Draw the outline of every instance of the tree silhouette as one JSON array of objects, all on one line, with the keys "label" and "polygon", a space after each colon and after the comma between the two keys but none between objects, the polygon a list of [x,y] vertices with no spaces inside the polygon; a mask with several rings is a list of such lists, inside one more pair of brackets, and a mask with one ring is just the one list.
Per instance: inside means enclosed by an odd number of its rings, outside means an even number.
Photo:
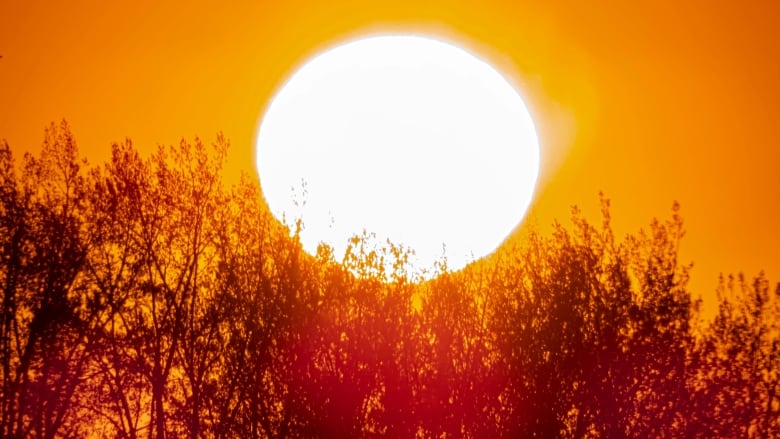
[{"label": "tree silhouette", "polygon": [[268,212],[256,181],[246,176],[230,190],[222,187],[221,169],[229,144],[220,134],[211,147],[196,139],[142,158],[130,140],[113,145],[110,161],[94,168],[80,158],[70,127],[64,122],[47,127],[40,156],[27,155],[17,167],[9,144],[0,144],[0,283],[3,312],[0,327],[0,437],[195,437],[772,437],[780,435],[780,285],[773,291],[763,273],[750,283],[741,275],[720,280],[716,317],[705,319],[687,286],[691,266],[679,263],[678,248],[685,231],[676,203],[668,220],[651,222],[647,229],[618,240],[612,232],[609,201],[602,197],[602,223],[593,226],[574,208],[570,227],[556,223],[550,236],[531,230],[491,256],[453,273],[442,260],[430,281],[409,271],[410,250],[388,243],[378,246],[370,233],[355,234],[343,256],[322,244],[315,256],[305,253],[298,237],[303,223],[281,224]]},{"label": "tree silhouette", "polygon": [[21,181],[16,181],[13,161],[7,143],[0,150],[0,166],[2,190],[2,259],[3,316],[2,331],[3,392],[2,397],[2,437],[54,437],[58,435],[78,435],[82,430],[73,418],[76,407],[74,396],[83,384],[83,374],[94,345],[90,331],[95,314],[94,309],[82,301],[85,285],[79,277],[85,260],[86,234],[82,234],[85,188],[76,145],[67,123],[51,124],[47,129],[40,159],[25,156]]},{"label": "tree silhouette", "polygon": [[700,366],[692,381],[694,388],[692,405],[697,409],[691,414],[692,429],[701,437],[774,437],[780,434],[780,400],[777,395],[780,385],[780,283],[776,288],[774,294],[770,294],[769,283],[763,274],[759,274],[751,284],[742,276],[721,278],[718,289],[720,304],[718,312],[700,340],[694,352]]}]

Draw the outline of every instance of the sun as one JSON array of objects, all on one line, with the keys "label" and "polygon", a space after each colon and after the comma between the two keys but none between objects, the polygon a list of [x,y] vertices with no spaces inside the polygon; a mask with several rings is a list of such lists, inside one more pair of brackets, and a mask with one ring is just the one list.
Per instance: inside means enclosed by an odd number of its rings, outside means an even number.
[{"label": "sun", "polygon": [[288,223],[300,219],[304,227],[300,235],[305,250],[313,254],[321,241],[332,246],[337,259],[343,255],[350,237],[367,230],[380,244],[388,240],[414,250],[413,265],[416,270],[429,271],[436,261],[446,258],[448,268],[455,270],[494,251],[522,220],[532,198],[539,170],[539,145],[533,121],[520,94],[502,74],[479,57],[453,44],[428,37],[408,35],[381,35],[356,40],[328,49],[301,66],[276,93],[261,121],[257,139],[256,161],[263,195],[274,216]]}]

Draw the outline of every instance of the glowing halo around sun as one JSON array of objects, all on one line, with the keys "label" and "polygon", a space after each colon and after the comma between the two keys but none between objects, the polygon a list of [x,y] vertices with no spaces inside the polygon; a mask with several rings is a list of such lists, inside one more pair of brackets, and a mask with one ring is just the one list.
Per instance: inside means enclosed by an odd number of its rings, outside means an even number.
[{"label": "glowing halo around sun", "polygon": [[483,60],[454,45],[423,36],[389,35],[358,39],[322,52],[299,68],[278,91],[262,119],[257,138],[256,161],[263,194],[273,214],[289,224],[300,218],[304,227],[300,235],[305,250],[313,254],[321,241],[332,246],[337,260],[343,257],[349,238],[364,231],[375,234],[378,244],[388,240],[414,249],[413,269],[428,271],[445,255],[448,268],[455,270],[494,251],[523,218],[532,198],[539,170],[539,147],[534,125],[522,98],[507,79]]}]

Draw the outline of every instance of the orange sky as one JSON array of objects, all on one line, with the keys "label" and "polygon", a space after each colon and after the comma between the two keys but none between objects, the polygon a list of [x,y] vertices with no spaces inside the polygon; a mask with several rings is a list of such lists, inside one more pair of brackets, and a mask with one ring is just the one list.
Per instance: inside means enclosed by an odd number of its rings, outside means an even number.
[{"label": "orange sky", "polygon": [[220,130],[233,142],[228,171],[252,170],[254,134],[268,98],[297,64],[328,44],[368,31],[418,31],[455,40],[495,64],[518,84],[536,121],[542,148],[543,171],[533,208],[535,220],[541,224],[568,217],[569,205],[578,204],[595,221],[600,189],[613,200],[613,217],[619,234],[638,229],[655,216],[668,216],[673,199],[681,202],[688,233],[682,248],[683,259],[695,261],[692,286],[695,293],[711,294],[720,271],[744,271],[751,276],[764,268],[774,282],[780,280],[780,227],[780,120],[780,2],[676,2],[638,1],[569,2],[463,1],[340,1],[230,2],[181,2],[137,1],[121,6],[95,1],[52,2],[5,0],[0,8],[0,132],[15,151],[38,151],[46,123],[67,117],[83,152],[95,164],[108,158],[111,142],[130,137],[142,151],[197,135],[211,141]]}]

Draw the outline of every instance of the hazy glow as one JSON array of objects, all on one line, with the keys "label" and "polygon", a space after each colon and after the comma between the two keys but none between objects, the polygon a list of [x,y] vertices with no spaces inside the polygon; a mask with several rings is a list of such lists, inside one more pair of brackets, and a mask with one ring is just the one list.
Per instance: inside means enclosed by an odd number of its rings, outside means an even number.
[{"label": "hazy glow", "polygon": [[539,169],[539,147],[533,123],[520,95],[494,68],[461,48],[432,39],[414,36],[379,36],[354,41],[326,51],[302,66],[277,93],[262,121],[257,140],[257,165],[264,195],[273,213],[289,223],[301,217],[305,228],[301,235],[305,249],[313,253],[320,241],[333,245],[337,259],[343,255],[349,237],[365,230],[375,233],[380,242],[387,240],[411,247],[416,253],[415,268],[426,269],[445,254],[452,270],[493,251],[522,219],[532,197]]}]

